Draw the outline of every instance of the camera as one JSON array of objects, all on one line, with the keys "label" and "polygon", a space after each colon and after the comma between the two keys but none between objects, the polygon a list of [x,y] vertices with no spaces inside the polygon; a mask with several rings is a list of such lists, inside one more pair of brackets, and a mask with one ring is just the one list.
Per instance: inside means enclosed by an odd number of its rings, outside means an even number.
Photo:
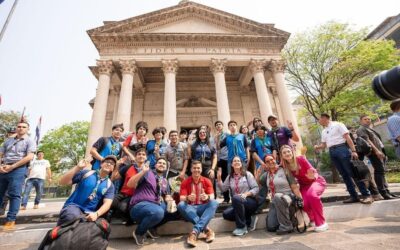
[{"label": "camera", "polygon": [[376,94],[376,95],[382,99],[389,100],[394,100],[400,98],[400,66],[397,66],[393,68],[392,69],[381,72],[379,75],[375,76],[372,82],[372,88]]}]

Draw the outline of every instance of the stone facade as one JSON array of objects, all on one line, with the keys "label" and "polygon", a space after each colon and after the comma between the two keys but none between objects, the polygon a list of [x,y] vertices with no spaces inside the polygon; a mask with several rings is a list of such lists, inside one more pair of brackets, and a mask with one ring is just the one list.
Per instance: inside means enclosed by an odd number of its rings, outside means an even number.
[{"label": "stone facade", "polygon": [[287,32],[277,29],[271,24],[263,24],[190,1],[182,1],[177,5],[121,21],[107,22],[103,26],[87,31],[97,49],[100,56],[96,66],[88,67],[99,81],[94,101],[92,120],[89,137],[88,148],[100,136],[109,135],[113,124],[123,122],[126,129],[132,131],[136,122],[143,120],[149,123],[150,130],[157,126],[164,125],[168,130],[186,127],[197,127],[202,124],[212,124],[217,120],[222,120],[225,124],[232,119],[243,125],[257,115],[266,123],[268,115],[275,114],[279,116],[280,121],[292,120],[297,128],[297,123],[293,114],[283,74],[284,66],[280,53],[289,36]]}]

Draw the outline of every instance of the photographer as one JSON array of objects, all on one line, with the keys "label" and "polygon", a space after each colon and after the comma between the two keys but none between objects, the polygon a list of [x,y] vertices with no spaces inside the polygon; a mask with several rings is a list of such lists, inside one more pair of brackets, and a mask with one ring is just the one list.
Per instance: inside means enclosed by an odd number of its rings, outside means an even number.
[{"label": "photographer", "polygon": [[391,140],[395,148],[396,155],[399,160],[400,158],[400,99],[397,99],[392,102],[390,106],[391,110],[393,111],[393,115],[392,116],[388,118],[388,120],[387,124]]}]

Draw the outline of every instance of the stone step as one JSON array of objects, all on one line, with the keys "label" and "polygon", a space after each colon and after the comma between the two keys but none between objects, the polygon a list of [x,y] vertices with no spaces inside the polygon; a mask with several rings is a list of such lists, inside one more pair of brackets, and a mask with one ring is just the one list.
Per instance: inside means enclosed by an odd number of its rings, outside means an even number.
[{"label": "stone step", "polygon": [[[400,199],[396,199],[392,200],[375,202],[370,205],[365,205],[358,203],[345,205],[341,203],[331,203],[324,206],[324,211],[327,222],[348,221],[359,218],[369,218],[367,217],[383,218],[387,216],[399,216],[400,212],[399,208],[400,204]],[[0,245],[7,244],[18,244],[21,240],[28,242],[37,243],[41,241],[48,230],[55,226],[55,223],[43,223],[39,224],[27,224],[17,225],[18,230],[11,232],[0,232]],[[192,225],[188,222],[182,221],[172,221],[160,227],[158,231],[160,235],[186,235],[192,229]],[[229,232],[233,231],[235,227],[234,222],[224,220],[221,216],[217,216],[216,218],[212,219],[209,225],[216,233]],[[127,226],[119,224],[117,225],[111,225],[112,230],[110,238],[112,239],[123,238],[131,238],[136,225],[131,226]],[[265,223],[266,213],[264,213],[259,215],[259,219],[257,225],[257,229],[265,229]]]}]

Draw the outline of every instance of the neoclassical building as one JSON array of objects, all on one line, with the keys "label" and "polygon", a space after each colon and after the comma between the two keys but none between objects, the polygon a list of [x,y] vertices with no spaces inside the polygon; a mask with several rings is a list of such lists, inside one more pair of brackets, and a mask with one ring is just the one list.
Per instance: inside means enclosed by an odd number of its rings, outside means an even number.
[{"label": "neoclassical building", "polygon": [[122,122],[127,130],[134,130],[134,125],[141,120],[148,122],[150,129],[163,124],[168,130],[197,127],[202,124],[212,124],[217,120],[222,120],[226,125],[229,120],[235,120],[240,124],[246,123],[256,116],[261,118],[266,124],[268,115],[274,114],[278,116],[281,124],[290,119],[297,127],[284,78],[284,63],[281,57],[281,51],[291,34],[275,28],[273,24],[261,23],[190,1],[182,1],[177,5],[120,21],[104,22],[103,26],[86,31],[100,54],[95,66],[89,67],[93,74],[98,80],[96,96],[92,101],[93,111],[88,142],[88,148],[100,136],[109,135],[113,124]]}]

